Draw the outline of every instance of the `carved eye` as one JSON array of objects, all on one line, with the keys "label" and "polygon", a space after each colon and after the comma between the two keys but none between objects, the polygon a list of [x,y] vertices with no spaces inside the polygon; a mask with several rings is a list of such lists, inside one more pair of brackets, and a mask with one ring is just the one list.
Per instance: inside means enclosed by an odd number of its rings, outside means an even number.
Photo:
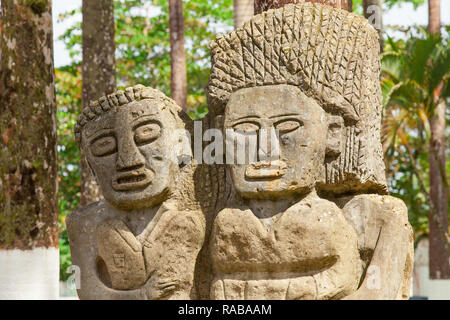
[{"label": "carved eye", "polygon": [[94,156],[100,157],[109,155],[115,153],[117,150],[117,145],[115,137],[111,135],[107,136],[102,136],[96,139],[92,142],[90,147],[92,152]]},{"label": "carved eye", "polygon": [[275,124],[275,128],[279,131],[280,134],[283,134],[291,132],[297,129],[304,124],[297,120],[283,120]]},{"label": "carved eye", "polygon": [[249,122],[243,122],[238,124],[237,124],[233,127],[235,131],[246,133],[250,133],[255,132],[259,130],[259,126],[257,124]]},{"label": "carved eye", "polygon": [[135,133],[134,138],[137,145],[142,145],[150,143],[157,139],[160,135],[161,131],[161,126],[156,123],[146,123],[139,126],[135,129]]}]

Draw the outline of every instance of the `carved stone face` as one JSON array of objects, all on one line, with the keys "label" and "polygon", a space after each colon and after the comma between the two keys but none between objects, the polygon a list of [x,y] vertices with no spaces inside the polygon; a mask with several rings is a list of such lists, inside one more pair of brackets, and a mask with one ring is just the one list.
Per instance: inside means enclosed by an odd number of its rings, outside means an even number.
[{"label": "carved stone face", "polygon": [[90,165],[96,176],[105,199],[114,206],[126,210],[156,205],[163,200],[168,190],[170,189],[174,174],[177,170],[176,155],[172,154],[177,141],[174,133],[175,123],[173,116],[167,109],[163,110],[164,105],[161,101],[153,100],[143,100],[129,103],[105,114],[97,121],[92,121],[87,124],[83,132],[83,149]]},{"label": "carved stone face", "polygon": [[[242,89],[232,94],[225,110],[224,129],[233,129],[239,141],[239,134],[253,135],[258,137],[254,145],[257,149],[253,161],[249,159],[245,164],[239,164],[237,160],[239,143],[236,144],[234,155],[236,161],[229,168],[236,191],[245,198],[282,198],[290,196],[294,193],[303,194],[311,191],[317,181],[324,179],[324,164],[327,145],[328,122],[326,113],[314,99],[308,97],[296,87],[288,85],[278,85]],[[246,152],[251,154],[252,144],[248,139],[246,143]],[[278,136],[269,133],[278,131]],[[263,143],[266,136],[268,143]],[[261,136],[264,131],[268,133]]]}]

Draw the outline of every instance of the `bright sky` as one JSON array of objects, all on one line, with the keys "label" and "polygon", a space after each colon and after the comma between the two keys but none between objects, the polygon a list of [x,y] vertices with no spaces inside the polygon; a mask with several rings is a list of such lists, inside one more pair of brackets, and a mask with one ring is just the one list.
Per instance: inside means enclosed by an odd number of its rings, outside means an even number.
[{"label": "bright sky", "polygon": [[[73,0],[69,1],[65,0],[53,0],[54,33],[55,44],[54,48],[55,52],[55,66],[57,67],[65,65],[70,63],[70,57],[63,43],[57,39],[71,25],[71,21],[58,22],[58,16],[64,12],[78,8],[81,6],[81,0]],[[416,24],[424,26],[428,25],[428,1],[424,1],[426,2],[415,11],[412,4],[404,4],[399,7],[395,7],[387,12],[383,13],[383,24],[388,25],[393,25],[408,26]],[[450,25],[450,0],[441,0],[441,20],[443,25]],[[81,14],[75,19],[81,22]]]}]

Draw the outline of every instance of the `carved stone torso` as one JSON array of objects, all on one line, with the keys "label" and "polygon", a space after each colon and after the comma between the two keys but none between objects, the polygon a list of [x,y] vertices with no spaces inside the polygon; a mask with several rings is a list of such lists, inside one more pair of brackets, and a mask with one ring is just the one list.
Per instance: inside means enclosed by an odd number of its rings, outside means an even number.
[{"label": "carved stone torso", "polygon": [[[359,277],[359,269],[360,265],[356,233],[346,221],[342,212],[334,203],[317,197],[308,197],[269,219],[260,219],[247,207],[223,209],[218,215],[214,224],[211,243],[213,264],[216,276],[212,290],[212,298],[239,299],[263,299],[271,295],[275,299],[285,299],[286,296],[300,294],[289,288],[291,282],[301,281],[311,282],[309,297],[316,299],[317,286],[326,286],[316,282],[326,270],[332,270],[338,274],[343,274],[350,269],[355,271],[353,277],[339,277],[326,289],[330,292],[321,292],[320,295],[335,296],[343,292],[348,293],[356,289],[355,282]],[[299,296],[307,294],[303,292]]]},{"label": "carved stone torso", "polygon": [[[88,299],[94,297],[104,299],[159,299],[166,286],[175,286],[169,295],[163,297],[173,299],[189,299],[195,295],[193,288],[193,273],[196,257],[204,241],[204,221],[203,214],[199,211],[178,211],[169,204],[162,204],[159,211],[149,209],[138,212],[119,212],[102,201],[85,208],[69,219],[68,226],[71,235],[72,257],[73,263],[86,271],[81,273],[81,298]],[[150,278],[157,279],[157,284],[152,284],[148,282]],[[190,230],[184,234],[182,230]]]}]

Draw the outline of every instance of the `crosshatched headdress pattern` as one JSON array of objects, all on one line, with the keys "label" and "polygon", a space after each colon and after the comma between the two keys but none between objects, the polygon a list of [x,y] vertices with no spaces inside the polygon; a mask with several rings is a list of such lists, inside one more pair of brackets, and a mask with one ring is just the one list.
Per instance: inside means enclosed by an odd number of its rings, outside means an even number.
[{"label": "crosshatched headdress pattern", "polygon": [[380,140],[381,99],[378,34],[365,18],[346,11],[319,4],[304,3],[287,5],[282,8],[265,12],[255,16],[241,27],[226,35],[219,36],[211,44],[212,63],[210,79],[207,89],[209,107],[216,116],[222,114],[231,94],[239,89],[267,85],[285,84],[297,86],[307,95],[316,99],[327,112],[340,115],[345,119],[345,135],[340,156],[326,162],[326,184],[322,187],[337,193],[368,191],[382,193],[387,193],[382,150]]}]

